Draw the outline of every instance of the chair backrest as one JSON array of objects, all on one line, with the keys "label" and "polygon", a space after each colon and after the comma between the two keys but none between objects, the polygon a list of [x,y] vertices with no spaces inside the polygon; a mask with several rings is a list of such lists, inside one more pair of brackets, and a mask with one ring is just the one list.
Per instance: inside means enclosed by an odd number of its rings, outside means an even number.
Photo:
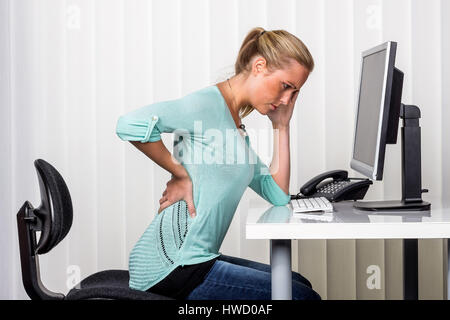
[{"label": "chair backrest", "polygon": [[[71,228],[73,217],[72,203],[69,191],[64,180],[57,170],[47,162],[41,159],[37,159],[34,163],[38,176],[41,199],[41,205],[36,209],[29,201],[25,202],[17,214],[17,220],[22,276],[24,287],[31,299],[64,299],[64,295],[60,293],[56,293],[49,290],[42,284],[39,269],[39,260],[38,255],[46,253],[53,249],[59,242],[63,240]],[[36,232],[40,230],[40,235],[39,242],[36,241]]]},{"label": "chair backrest", "polygon": [[64,180],[58,171],[49,163],[41,159],[37,159],[34,163],[38,176],[41,199],[41,203],[39,207],[34,210],[34,214],[40,219],[42,219],[42,229],[40,238],[35,253],[42,254],[46,253],[55,247],[59,242],[63,240],[71,228],[73,217],[73,212],[72,203],[69,191]]}]

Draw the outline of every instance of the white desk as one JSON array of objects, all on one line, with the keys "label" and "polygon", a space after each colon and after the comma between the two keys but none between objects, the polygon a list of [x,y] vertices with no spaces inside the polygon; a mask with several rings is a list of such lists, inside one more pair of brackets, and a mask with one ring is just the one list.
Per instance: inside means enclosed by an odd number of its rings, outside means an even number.
[{"label": "white desk", "polygon": [[352,201],[347,202],[333,203],[334,209],[333,220],[329,222],[323,221],[302,219],[294,216],[290,204],[286,206],[273,206],[269,203],[251,207],[247,215],[246,228],[246,239],[267,239],[271,240],[270,252],[272,273],[272,299],[292,299],[291,256],[291,240],[296,239],[404,239],[404,279],[405,299],[418,299],[418,262],[417,239],[450,239],[450,208],[443,207],[438,203],[432,203],[431,211],[413,212],[406,213],[392,212],[381,214],[374,212],[355,210]]}]

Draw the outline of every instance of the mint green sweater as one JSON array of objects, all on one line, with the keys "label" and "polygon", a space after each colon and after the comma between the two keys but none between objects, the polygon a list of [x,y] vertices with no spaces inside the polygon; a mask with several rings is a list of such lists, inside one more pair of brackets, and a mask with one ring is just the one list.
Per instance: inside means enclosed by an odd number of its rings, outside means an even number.
[{"label": "mint green sweater", "polygon": [[184,166],[192,181],[193,187],[193,198],[197,216],[191,219],[184,199],[174,203],[155,216],[132,250],[129,258],[130,288],[145,291],[163,279],[178,266],[195,264],[207,261],[220,255],[219,250],[233,217],[241,197],[248,186],[270,203],[276,206],[285,206],[290,200],[290,196],[283,191],[272,178],[267,167],[260,159],[251,147],[248,135],[242,135],[237,128],[227,105],[218,87],[213,85],[191,93],[179,99],[151,104],[132,111],[120,117],[117,122],[116,133],[124,141],[154,142],[161,139],[161,132],[174,133],[173,156]]}]

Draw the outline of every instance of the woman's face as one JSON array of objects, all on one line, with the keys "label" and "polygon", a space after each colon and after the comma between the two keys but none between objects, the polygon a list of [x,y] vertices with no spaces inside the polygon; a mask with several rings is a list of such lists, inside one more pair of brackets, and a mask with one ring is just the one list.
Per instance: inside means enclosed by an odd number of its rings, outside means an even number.
[{"label": "woman's face", "polygon": [[259,112],[264,115],[273,110],[281,104],[286,105],[290,102],[293,96],[303,85],[306,81],[310,72],[304,66],[300,65],[297,61],[293,60],[282,69],[271,72],[267,69],[266,60],[262,57],[256,57],[252,64],[252,70],[249,83],[249,103]]}]

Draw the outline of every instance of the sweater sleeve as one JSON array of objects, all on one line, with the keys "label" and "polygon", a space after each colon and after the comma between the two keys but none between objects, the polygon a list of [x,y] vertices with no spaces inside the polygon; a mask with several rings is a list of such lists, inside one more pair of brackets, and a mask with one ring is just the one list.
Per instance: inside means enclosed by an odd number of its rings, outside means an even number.
[{"label": "sweater sleeve", "polygon": [[281,188],[275,181],[270,173],[269,168],[263,163],[259,157],[255,154],[257,162],[255,168],[253,179],[248,186],[263,198],[272,204],[276,206],[284,206],[290,202],[290,195],[285,193]]},{"label": "sweater sleeve", "polygon": [[194,134],[194,121],[205,119],[205,115],[212,113],[207,111],[208,104],[195,94],[189,94],[183,98],[155,103],[144,106],[129,112],[119,117],[116,126],[116,133],[120,139],[126,141],[155,142],[161,140],[161,133],[172,133],[176,130],[177,132]]}]

